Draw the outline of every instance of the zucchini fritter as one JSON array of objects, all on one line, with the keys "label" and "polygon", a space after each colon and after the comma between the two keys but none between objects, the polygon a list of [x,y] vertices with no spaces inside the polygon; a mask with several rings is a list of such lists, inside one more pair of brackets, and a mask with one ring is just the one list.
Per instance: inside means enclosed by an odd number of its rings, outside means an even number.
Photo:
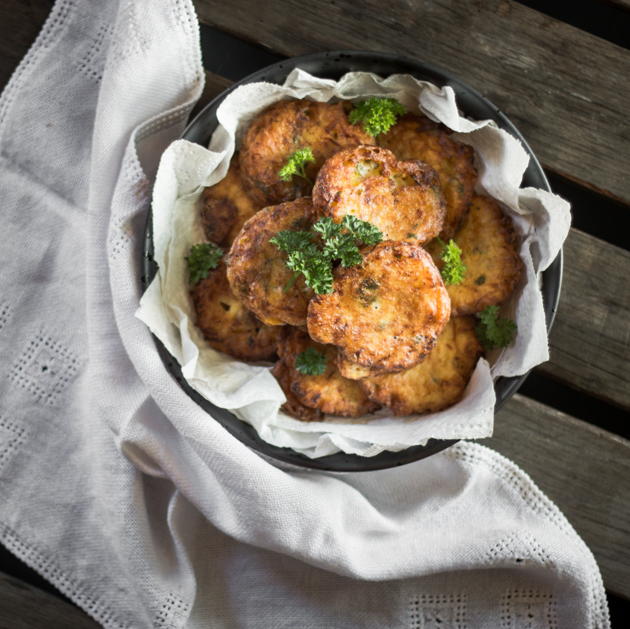
[{"label": "zucchini fritter", "polygon": [[[283,336],[278,347],[278,353],[287,370],[287,380],[280,386],[288,386],[290,392],[302,405],[317,409],[325,414],[354,417],[375,411],[380,405],[369,400],[361,387],[355,382],[342,377],[336,368],[335,361],[337,352],[335,347],[321,345],[312,341],[302,329],[292,328]],[[311,347],[326,357],[326,369],[322,375],[304,375],[295,368],[297,356]]]},{"label": "zucchini fritter", "polygon": [[367,393],[369,398],[389,407],[396,415],[406,415],[439,411],[457,403],[462,397],[481,352],[481,346],[475,334],[476,318],[470,317],[453,317],[438,338],[436,346],[424,361],[410,369],[399,373],[372,376],[357,382]]},{"label": "zucchini fritter", "polygon": [[282,360],[278,360],[275,364],[271,371],[272,375],[276,378],[282,389],[286,398],[286,402],[282,405],[282,409],[288,414],[303,421],[318,421],[322,419],[323,413],[317,409],[304,406],[291,391],[290,370]]},{"label": "zucchini fritter", "polygon": [[374,146],[361,146],[339,152],[325,162],[319,173],[313,191],[313,203],[320,215],[332,217],[337,223],[346,215],[353,215],[378,227],[383,234],[384,239],[397,240],[414,240],[420,243],[426,242],[438,235],[442,228],[445,214],[445,205],[436,172],[427,164],[417,161],[398,161],[392,151]]},{"label": "zucchini fritter", "polygon": [[378,138],[378,144],[394,152],[399,160],[420,160],[427,163],[437,171],[446,202],[446,216],[441,234],[442,238],[451,238],[460,225],[468,210],[474,191],[477,175],[474,163],[474,150],[470,146],[454,141],[444,126],[434,122],[424,116],[409,114],[402,117],[389,131]]},{"label": "zucchini fritter", "polygon": [[366,252],[361,265],[347,268],[340,267],[335,271],[333,293],[317,295],[309,302],[307,322],[310,336],[320,343],[338,345],[341,358],[380,373],[398,371],[409,368],[422,360],[432,348],[438,335],[450,317],[450,301],[439,272],[427,252],[421,246],[408,242],[384,241]]},{"label": "zucchini fritter", "polygon": [[247,221],[233,243],[226,260],[228,280],[235,295],[265,323],[269,325],[304,325],[306,320],[307,304],[313,293],[306,285],[301,275],[289,289],[294,273],[285,265],[286,255],[268,241],[281,230],[309,230],[311,223],[312,204],[309,196],[289,202],[264,208]]},{"label": "zucchini fritter", "polygon": [[254,203],[245,190],[241,180],[238,156],[234,156],[225,177],[215,185],[205,188],[201,197],[202,205],[200,215],[206,237],[210,241],[222,246],[229,246],[241,229],[244,223],[259,210],[261,206]]},{"label": "zucchini fritter", "polygon": [[[446,286],[451,299],[453,315],[461,315],[477,313],[489,306],[501,303],[511,295],[523,274],[523,264],[517,252],[518,240],[512,221],[504,213],[496,201],[486,196],[474,196],[472,202],[470,211],[461,228],[455,236],[455,241],[462,251],[462,261],[467,268],[462,284]],[[442,264],[440,257],[442,247],[435,241],[427,247],[439,268]]]},{"label": "zucchini fritter", "polygon": [[235,298],[228,283],[225,265],[221,264],[189,290],[196,314],[196,325],[201,330],[209,345],[215,349],[242,360],[270,360],[274,357],[280,333],[280,328],[265,325],[260,321]]},{"label": "zucchini fritter", "polygon": [[312,181],[324,161],[340,149],[371,142],[371,138],[359,127],[349,123],[347,117],[348,103],[323,103],[302,99],[276,102],[264,110],[251,122],[244,137],[241,150],[241,162],[242,174],[252,195],[263,204],[275,204],[310,194],[312,183],[302,177],[294,177],[288,182],[281,181],[278,173],[292,153],[301,148],[310,147],[316,160],[306,166],[306,173]]}]

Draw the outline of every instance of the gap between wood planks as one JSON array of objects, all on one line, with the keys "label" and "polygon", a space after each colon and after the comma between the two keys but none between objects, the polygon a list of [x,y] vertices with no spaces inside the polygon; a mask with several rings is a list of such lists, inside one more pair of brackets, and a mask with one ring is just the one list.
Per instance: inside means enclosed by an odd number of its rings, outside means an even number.
[{"label": "gap between wood planks", "polygon": [[627,24],[629,20],[628,10],[630,6],[630,0],[579,0],[579,2],[551,2],[547,0],[517,0],[517,2],[564,22],[623,47],[629,47]]},{"label": "gap between wood planks", "polygon": [[[619,523],[628,525],[628,504],[627,471],[621,476],[613,472],[612,461],[628,462],[627,443],[533,401],[517,395],[499,415],[496,436],[489,444],[525,467],[539,484],[561,507],[593,549],[602,568],[607,587],[629,597],[627,575],[624,582],[623,563],[628,561],[626,544],[620,549],[617,544],[622,537],[627,540],[628,532],[619,528]],[[52,4],[52,0],[40,0],[25,4],[21,2],[5,2],[0,10],[1,21],[6,25],[4,18],[15,18],[15,11],[23,11],[23,16],[14,23],[21,25],[19,29],[3,28],[10,34],[3,39],[0,49],[0,84],[4,82],[31,42]],[[77,617],[67,622],[55,606],[42,624],[31,615],[39,609],[46,609],[47,602],[40,598],[41,592],[3,576],[0,580],[0,604],[8,603],[12,629],[22,627],[15,618],[19,615],[24,622],[33,621],[23,627],[57,626],[50,618],[58,618],[63,622],[58,626],[91,627],[97,625],[62,601],[58,604],[76,612]],[[532,444],[532,433],[540,443],[526,451],[514,445],[512,426],[523,432],[521,443]],[[574,483],[563,485],[577,471],[579,491],[574,492]],[[222,89],[231,83],[223,78],[214,84]],[[18,597],[10,604],[6,591]],[[606,254],[606,243],[601,243],[600,254]],[[558,461],[558,447],[563,453]],[[593,259],[597,258],[598,244]]]},{"label": "gap between wood planks", "polygon": [[[575,178],[567,174],[553,171],[548,165],[543,163],[553,191],[562,196],[572,204],[573,226],[589,234],[626,249],[630,249],[630,240],[627,235],[630,231],[630,207],[625,203],[604,190],[598,189],[592,184]],[[212,80],[223,81],[222,77],[233,80],[237,80],[263,67],[287,58],[204,24],[200,28],[202,51],[206,51],[204,63],[213,76]],[[221,56],[207,54],[211,50],[222,50]],[[199,105],[192,114],[199,110]],[[201,103],[208,102],[202,98]]]},{"label": "gap between wood planks", "polygon": [[[627,319],[630,269],[628,256],[591,237],[573,230],[566,247],[565,284],[558,319],[551,338],[552,348],[552,362],[542,368],[543,372],[622,408],[630,409],[630,375],[626,366],[630,336],[629,323]],[[36,0],[27,4],[11,0],[0,5],[0,16],[6,32],[0,40],[0,69],[6,75],[31,42],[52,4],[51,0]],[[216,38],[234,54],[240,46],[244,51],[230,65],[229,60],[235,54],[223,55],[225,72],[245,74],[280,58],[277,54],[240,41],[234,42],[234,37],[202,28],[202,43],[205,49]],[[229,85],[230,81],[209,73],[203,102]],[[608,231],[627,241],[628,229],[614,223],[625,208],[617,211]],[[585,214],[596,215],[600,227],[605,221],[601,219],[611,214],[599,204],[595,213],[590,206],[585,209]],[[203,15],[208,13],[211,2],[198,0],[197,5]],[[607,42],[593,43],[595,52]],[[591,194],[589,200],[594,206],[598,198]],[[440,14],[447,9],[438,7],[436,11]],[[218,10],[215,14],[223,16],[226,12]],[[529,27],[525,22],[523,27],[526,32]],[[577,31],[574,35],[579,41],[580,35]],[[249,66],[242,66],[246,59]]]},{"label": "gap between wood planks", "polygon": [[460,2],[445,0],[428,3],[391,0],[385,12],[381,0],[367,0],[359,5],[352,0],[313,0],[307,3],[296,0],[261,0],[253,12],[250,0],[232,0],[228,10],[220,0],[194,0],[201,21],[289,56],[342,48],[390,51],[417,58],[448,70],[479,91],[506,112],[524,134],[541,160],[558,172],[567,172],[626,201],[630,201],[630,179],[627,175],[624,157],[629,155],[630,129],[627,123],[627,103],[630,99],[630,83],[622,78],[630,75],[630,54],[627,50],[515,2],[496,0],[485,2]]},{"label": "gap between wood planks", "polygon": [[[560,304],[555,324],[550,337],[551,360],[537,369],[542,372],[598,398],[626,409],[630,409],[630,371],[627,367],[630,353],[630,253],[572,228],[564,249],[565,253],[564,277]],[[231,80],[206,72],[206,86],[198,108],[232,84]]]},{"label": "gap between wood planks", "polygon": [[630,442],[537,402],[517,394],[497,413],[494,436],[480,442],[503,454],[525,470],[542,490],[556,503],[592,551],[600,567],[607,589],[626,598],[630,597]]}]

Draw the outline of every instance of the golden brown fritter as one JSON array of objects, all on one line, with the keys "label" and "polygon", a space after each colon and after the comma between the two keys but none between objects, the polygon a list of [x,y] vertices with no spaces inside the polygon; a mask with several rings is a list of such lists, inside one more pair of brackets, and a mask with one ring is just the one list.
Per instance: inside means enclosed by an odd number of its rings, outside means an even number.
[{"label": "golden brown fritter", "polygon": [[357,380],[376,374],[370,368],[359,365],[358,364],[346,359],[341,351],[338,351],[336,362],[339,373],[345,378],[353,380]]},{"label": "golden brown fritter", "polygon": [[269,325],[304,325],[306,320],[307,304],[313,293],[305,284],[302,276],[298,277],[294,284],[288,289],[294,273],[285,265],[286,255],[273,244],[268,241],[281,230],[308,230],[311,224],[309,216],[313,211],[309,196],[289,202],[264,208],[247,221],[233,243],[226,262],[228,280],[235,295],[265,323]]},{"label": "golden brown fritter", "polygon": [[[505,215],[496,201],[486,196],[474,196],[469,214],[454,239],[462,251],[462,260],[466,267],[466,272],[462,284],[447,286],[452,305],[453,315],[460,315],[477,313],[489,306],[498,304],[506,300],[513,292],[523,274],[523,264],[517,252],[518,240],[512,221]],[[433,256],[439,268],[442,264],[440,258],[442,247],[438,242],[432,242],[427,249]]]},{"label": "golden brown fritter", "polygon": [[332,294],[316,295],[309,304],[307,321],[309,334],[316,342],[338,345],[342,358],[377,372],[392,372],[406,369],[420,362],[432,348],[437,337],[450,317],[450,301],[439,272],[427,252],[421,246],[408,242],[384,241],[365,253],[362,264],[354,267],[336,269]]},{"label": "golden brown fritter", "polygon": [[264,204],[275,204],[310,194],[312,183],[301,177],[294,176],[290,182],[281,181],[278,173],[293,153],[300,148],[310,147],[316,160],[307,165],[306,172],[312,182],[324,161],[340,149],[371,142],[371,138],[358,126],[350,124],[347,119],[347,110],[352,106],[348,103],[322,103],[301,99],[280,101],[266,108],[251,123],[244,137],[241,150],[241,162],[242,174],[253,197]]},{"label": "golden brown fritter", "polygon": [[205,188],[201,196],[201,208],[200,215],[206,237],[210,241],[222,246],[230,246],[236,236],[240,231],[244,223],[262,207],[255,204],[245,191],[240,175],[239,157],[235,155],[232,160],[226,176],[215,185]]},{"label": "golden brown fritter", "polygon": [[[282,338],[278,347],[278,353],[287,368],[287,379],[290,392],[301,404],[311,408],[315,408],[326,414],[352,417],[356,417],[375,411],[380,405],[369,400],[361,387],[355,382],[342,377],[337,370],[335,362],[337,351],[335,347],[322,345],[315,342],[300,328],[290,328]],[[326,357],[326,369],[322,375],[304,375],[296,369],[297,356],[311,347]]]},{"label": "golden brown fritter", "polygon": [[216,269],[190,289],[190,293],[196,315],[196,324],[211,347],[241,360],[273,360],[280,333],[280,328],[265,325],[260,321],[235,298],[228,283],[225,265],[221,263]]},{"label": "golden brown fritter", "polygon": [[397,240],[414,240],[421,244],[430,240],[441,231],[445,214],[445,206],[437,175],[431,167],[419,161],[399,162],[391,151],[374,146],[362,146],[338,152],[325,163],[318,174],[313,191],[313,203],[320,215],[329,216],[339,223],[345,215],[353,215],[374,225],[381,230],[384,239]]},{"label": "golden brown fritter", "polygon": [[272,375],[276,378],[282,389],[287,399],[285,403],[281,407],[283,411],[292,416],[303,421],[320,421],[323,417],[323,413],[317,409],[304,406],[291,391],[290,370],[282,360],[278,360],[271,371]]},{"label": "golden brown fritter", "polygon": [[469,146],[455,141],[451,138],[447,128],[423,116],[409,114],[404,116],[389,131],[378,138],[379,145],[389,149],[401,160],[420,160],[427,163],[437,171],[446,202],[446,216],[441,236],[450,239],[458,229],[468,210],[478,175],[474,166],[474,150]]},{"label": "golden brown fritter", "polygon": [[361,380],[357,383],[365,390],[370,398],[389,408],[397,415],[406,415],[440,411],[460,401],[481,353],[481,347],[475,333],[476,318],[472,317],[453,317],[439,336],[435,347],[424,361],[410,369],[398,373],[373,376]]}]

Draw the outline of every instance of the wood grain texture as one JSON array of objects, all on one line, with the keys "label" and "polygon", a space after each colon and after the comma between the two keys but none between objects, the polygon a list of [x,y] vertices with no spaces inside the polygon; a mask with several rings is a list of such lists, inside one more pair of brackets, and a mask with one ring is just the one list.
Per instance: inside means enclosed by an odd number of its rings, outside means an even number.
[{"label": "wood grain texture", "polygon": [[[564,278],[559,309],[550,340],[551,360],[538,369],[544,373],[608,402],[630,409],[630,309],[630,253],[573,228],[564,248],[565,254]],[[207,72],[203,100],[204,104],[230,85],[229,80]]]},{"label": "wood grain texture", "polygon": [[539,369],[545,373],[587,393],[630,410],[630,252],[595,238],[576,229],[572,229],[564,249],[565,257],[563,285],[557,317],[550,338],[551,360]]},{"label": "wood grain texture", "polygon": [[357,3],[352,0],[313,0],[307,3],[296,0],[261,0],[252,12],[250,0],[232,0],[228,11],[220,0],[195,0],[195,5],[202,21],[287,55],[295,55],[340,48],[391,51],[419,59],[450,71],[485,95],[511,117],[543,162],[558,172],[566,172],[626,201],[630,201],[630,183],[626,166],[630,152],[630,128],[626,122],[626,106],[630,99],[630,83],[619,78],[630,76],[630,52],[620,47],[509,0],[468,1],[454,0],[391,0],[386,7],[378,0]]},{"label": "wood grain texture", "polygon": [[481,442],[511,459],[525,470],[545,493],[556,503],[590,548],[598,561],[607,589],[630,599],[630,442],[520,395],[515,395],[496,416],[494,437]]},{"label": "wood grain texture", "polygon": [[204,89],[197,103],[191,113],[191,119],[199,113],[204,106],[220,93],[232,85],[232,81],[228,79],[211,72],[205,71],[205,82]]},{"label": "wood grain texture", "polygon": [[79,609],[59,598],[27,584],[13,577],[0,573],[0,629],[94,629],[101,626],[90,618]]}]

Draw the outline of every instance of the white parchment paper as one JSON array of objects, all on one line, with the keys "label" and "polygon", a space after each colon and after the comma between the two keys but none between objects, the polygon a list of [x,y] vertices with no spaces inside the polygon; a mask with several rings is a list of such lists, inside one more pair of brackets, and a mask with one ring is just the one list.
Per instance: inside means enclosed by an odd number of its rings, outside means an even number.
[{"label": "white parchment paper", "polygon": [[[407,75],[393,75],[385,79],[370,73],[357,72],[345,74],[339,81],[318,78],[296,68],[282,85],[255,83],[239,87],[226,98],[217,110],[218,125],[208,149],[183,140],[174,141],[162,156],[153,192],[153,214],[155,258],[160,270],[142,298],[137,316],[144,321],[181,365],[183,374],[192,387],[214,404],[230,410],[242,420],[253,425],[263,440],[278,446],[290,447],[314,459],[340,451],[371,457],[385,450],[397,451],[430,439],[480,438],[492,435],[495,398],[492,378],[519,375],[548,359],[548,344],[539,275],[556,258],[570,227],[570,204],[552,193],[532,188],[519,188],[529,159],[520,142],[488,120],[474,122],[460,115],[451,87],[440,88]],[[269,104],[285,98],[307,98],[324,102],[333,99],[360,99],[370,96],[394,97],[410,111],[418,111],[456,131],[456,139],[475,147],[479,179],[477,190],[501,201],[522,235],[520,254],[525,264],[526,277],[503,312],[517,321],[518,333],[514,344],[488,357],[492,364],[481,358],[461,402],[441,412],[410,418],[392,418],[384,412],[357,420],[329,418],[322,422],[301,422],[278,410],[286,398],[267,365],[246,364],[211,349],[194,324],[194,312],[188,293],[186,257],[191,246],[205,239],[198,217],[198,200],[203,187],[215,184],[224,177],[241,136],[251,119]]]}]

